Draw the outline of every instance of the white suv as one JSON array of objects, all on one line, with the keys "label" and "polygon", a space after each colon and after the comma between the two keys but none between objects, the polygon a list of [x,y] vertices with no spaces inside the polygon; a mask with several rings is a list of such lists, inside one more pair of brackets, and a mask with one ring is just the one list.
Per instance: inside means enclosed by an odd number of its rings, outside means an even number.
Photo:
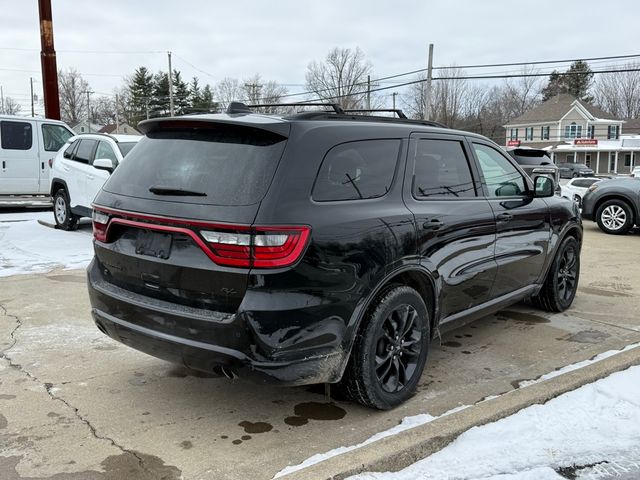
[{"label": "white suv", "polygon": [[142,137],[133,135],[83,134],[70,138],[57,154],[51,165],[51,182],[50,191],[54,205],[54,217],[57,227],[66,230],[74,230],[80,217],[92,217],[91,203],[111,173]]}]

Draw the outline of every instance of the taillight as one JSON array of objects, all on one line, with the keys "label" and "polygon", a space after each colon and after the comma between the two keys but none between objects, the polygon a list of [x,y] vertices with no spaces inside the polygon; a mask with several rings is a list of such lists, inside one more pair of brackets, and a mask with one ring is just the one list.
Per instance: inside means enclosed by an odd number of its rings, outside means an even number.
[{"label": "taillight", "polygon": [[228,229],[205,230],[200,232],[214,256],[214,261],[221,265],[245,267],[266,268],[273,268],[289,266],[297,261],[305,248],[310,232],[310,228],[305,226],[293,227],[254,227],[249,230],[233,231],[232,226]]},{"label": "taillight", "polygon": [[92,216],[93,234],[95,239],[102,242],[106,242],[106,236],[109,219],[109,215],[99,211],[93,210]]}]

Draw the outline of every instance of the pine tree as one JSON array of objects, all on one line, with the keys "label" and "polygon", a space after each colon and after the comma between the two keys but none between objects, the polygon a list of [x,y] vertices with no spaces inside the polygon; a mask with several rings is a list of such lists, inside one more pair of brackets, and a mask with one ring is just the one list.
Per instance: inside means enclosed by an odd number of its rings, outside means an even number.
[{"label": "pine tree", "polygon": [[131,120],[136,123],[146,117],[147,105],[151,102],[154,91],[154,77],[145,66],[140,66],[134,73],[127,83],[130,99],[129,107],[131,112]]},{"label": "pine tree", "polygon": [[188,85],[182,80],[181,73],[174,69],[173,74],[173,86],[174,108],[175,115],[183,115],[188,112],[190,105],[190,93]]},{"label": "pine tree", "polygon": [[168,74],[164,72],[160,71],[153,76],[153,91],[152,100],[150,103],[151,116],[165,116],[170,114],[169,81]]},{"label": "pine tree", "polygon": [[198,77],[193,77],[190,86],[189,98],[190,102],[191,110],[197,112],[200,110],[202,101],[202,91],[199,85]]},{"label": "pine tree", "polygon": [[214,101],[213,96],[213,88],[208,84],[202,89],[201,111],[208,112],[214,112],[218,111],[219,105],[218,103]]},{"label": "pine tree", "polygon": [[549,81],[542,91],[543,102],[557,95],[566,93],[584,101],[589,101],[592,99],[588,95],[594,73],[585,61],[578,60],[571,65],[567,72],[561,73],[555,70],[549,75]]}]

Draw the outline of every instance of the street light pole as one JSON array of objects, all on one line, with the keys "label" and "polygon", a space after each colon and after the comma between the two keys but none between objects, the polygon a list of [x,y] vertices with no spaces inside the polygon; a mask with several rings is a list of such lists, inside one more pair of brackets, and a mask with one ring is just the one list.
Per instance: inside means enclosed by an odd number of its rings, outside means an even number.
[{"label": "street light pole", "polygon": [[174,105],[173,82],[173,78],[171,58],[171,53],[169,50],[168,55],[168,63],[169,73],[168,77],[169,85],[170,112],[170,116],[174,116]]}]

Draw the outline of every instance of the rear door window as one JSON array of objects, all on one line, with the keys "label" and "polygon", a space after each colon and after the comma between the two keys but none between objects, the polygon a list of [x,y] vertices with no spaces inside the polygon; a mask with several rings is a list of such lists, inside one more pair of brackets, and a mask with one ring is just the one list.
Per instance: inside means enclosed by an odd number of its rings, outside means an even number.
[{"label": "rear door window", "polygon": [[25,122],[3,121],[0,124],[0,128],[1,148],[7,150],[28,150],[32,149],[33,139],[32,124]]},{"label": "rear door window", "polygon": [[92,163],[93,159],[93,153],[98,142],[94,140],[84,139],[81,140],[73,158],[77,162],[88,164]]},{"label": "rear door window", "polygon": [[475,189],[467,157],[460,141],[433,139],[421,139],[416,142],[413,189],[412,193],[416,199],[425,199],[431,197],[476,197]]},{"label": "rear door window", "polygon": [[329,150],[323,161],[316,179],[312,194],[312,198],[316,201],[335,201],[368,199],[380,197],[386,194],[391,187],[393,180],[400,148],[400,139],[385,139],[383,140],[370,140],[351,142],[338,145]]},{"label": "rear door window", "polygon": [[286,144],[286,137],[256,128],[222,124],[205,124],[201,129],[166,129],[148,133],[129,154],[110,178],[104,189],[110,192],[135,197],[186,203],[233,206],[256,204],[263,198],[270,184]]}]

